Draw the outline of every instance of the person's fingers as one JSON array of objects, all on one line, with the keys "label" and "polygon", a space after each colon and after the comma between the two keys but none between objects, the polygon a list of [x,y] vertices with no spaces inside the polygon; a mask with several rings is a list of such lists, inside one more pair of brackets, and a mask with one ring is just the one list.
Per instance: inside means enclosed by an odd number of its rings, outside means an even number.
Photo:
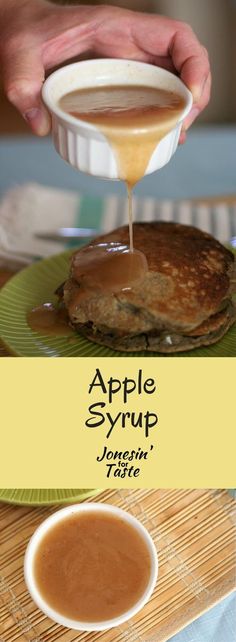
[{"label": "person's fingers", "polygon": [[198,41],[191,28],[184,24],[182,28],[177,29],[172,41],[170,51],[176,69],[180,74],[181,78],[193,94],[194,103],[198,104],[201,97],[210,72],[210,66],[207,51]]},{"label": "person's fingers", "polygon": [[171,59],[173,67],[173,71],[177,72],[193,94],[194,102],[197,103],[201,97],[205,83],[209,74],[210,68],[207,50],[201,45],[190,26],[182,22],[172,20],[163,16],[152,16],[135,14],[135,19],[131,19],[130,30],[133,43],[140,48],[141,51],[149,54],[152,62],[159,64],[160,59],[167,60]]},{"label": "person's fingers", "polygon": [[152,63],[159,67],[160,67],[169,71],[172,73],[175,73],[175,68],[172,59],[171,60],[170,56],[155,56],[152,61]]},{"label": "person's fingers", "polygon": [[202,94],[199,101],[198,102],[197,106],[200,112],[208,105],[210,97],[212,80],[211,74],[210,72],[206,81],[203,89]]},{"label": "person's fingers", "polygon": [[181,132],[179,140],[179,144],[181,145],[185,143],[186,141],[187,135],[184,129],[182,129]]},{"label": "person's fingers", "polygon": [[44,78],[44,70],[40,54],[30,46],[29,49],[24,48],[23,50],[14,51],[6,49],[3,55],[3,82],[5,92],[9,100],[20,112],[24,118],[29,124],[33,132],[41,136],[45,135],[50,131],[51,121],[50,117],[41,99],[41,91]]},{"label": "person's fingers", "polygon": [[197,105],[193,105],[193,106],[189,114],[185,120],[184,125],[184,131],[188,130],[204,108],[206,107],[209,101],[210,92],[211,86],[211,74],[209,73],[207,80],[205,84],[203,92],[199,101]]},{"label": "person's fingers", "polygon": [[197,106],[196,108],[194,105],[189,114],[185,120],[184,125],[184,130],[187,131],[199,115],[200,114],[200,110]]}]

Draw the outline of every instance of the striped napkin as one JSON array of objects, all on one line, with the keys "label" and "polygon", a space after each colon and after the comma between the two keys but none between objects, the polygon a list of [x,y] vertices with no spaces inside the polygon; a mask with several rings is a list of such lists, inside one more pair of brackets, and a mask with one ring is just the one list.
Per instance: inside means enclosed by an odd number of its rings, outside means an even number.
[{"label": "striped napkin", "polygon": [[[58,253],[69,247],[78,246],[78,240],[63,243],[56,241],[39,239],[35,234],[55,231],[60,227],[93,227],[99,231],[109,231],[127,222],[127,199],[111,195],[103,198],[50,188],[31,183],[15,187],[7,192],[0,205],[0,259],[10,259],[29,263],[35,259]],[[223,243],[236,236],[236,205],[228,205],[224,203],[216,205],[194,204],[190,201],[181,201],[175,202],[168,200],[158,202],[152,198],[143,199],[134,197],[134,220],[139,221],[164,220],[194,225],[212,234]]]}]

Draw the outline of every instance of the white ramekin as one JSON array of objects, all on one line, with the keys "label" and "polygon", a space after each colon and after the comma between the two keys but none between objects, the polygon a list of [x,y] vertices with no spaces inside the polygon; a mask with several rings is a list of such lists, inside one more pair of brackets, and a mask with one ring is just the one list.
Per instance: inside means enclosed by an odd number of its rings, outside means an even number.
[{"label": "white ramekin", "polygon": [[52,133],[55,146],[62,158],[77,169],[96,176],[113,179],[119,179],[116,160],[113,150],[109,142],[96,126],[80,120],[66,113],[58,107],[58,102],[63,95],[71,91],[84,88],[105,85],[139,85],[157,87],[177,92],[186,99],[185,106],[177,124],[160,142],[153,153],[146,170],[146,175],[166,165],[174,153],[178,144],[182,123],[192,107],[192,94],[178,77],[163,69],[149,64],[122,59],[96,59],[71,64],[62,68],[51,74],[44,84],[42,92],[43,99],[52,116]]},{"label": "white ramekin", "polygon": [[[137,519],[127,512],[112,505],[99,503],[84,503],[66,507],[54,513],[39,526],[31,538],[26,551],[24,563],[24,572],[26,584],[31,595],[38,608],[54,621],[68,628],[83,631],[102,631],[119,625],[132,617],[141,610],[149,599],[154,589],[156,583],[158,572],[158,561],[157,552],[153,541],[147,530]],[[150,578],[146,589],[142,596],[133,607],[121,615],[108,621],[96,622],[85,622],[69,619],[53,609],[49,606],[40,593],[37,587],[34,576],[34,560],[37,549],[40,542],[47,532],[57,523],[61,520],[70,515],[94,512],[113,514],[123,519],[131,525],[141,534],[144,539],[150,554],[151,564]]]}]

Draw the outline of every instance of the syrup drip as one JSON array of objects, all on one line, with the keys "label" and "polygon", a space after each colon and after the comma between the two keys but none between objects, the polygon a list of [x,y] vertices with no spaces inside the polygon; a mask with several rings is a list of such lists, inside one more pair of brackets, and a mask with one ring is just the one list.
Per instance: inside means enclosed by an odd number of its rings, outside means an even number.
[{"label": "syrup drip", "polygon": [[[59,105],[63,110],[77,118],[96,125],[110,142],[116,156],[120,179],[126,182],[128,198],[129,247],[118,243],[100,243],[85,247],[73,258],[73,276],[78,282],[80,287],[73,298],[72,307],[87,297],[99,294],[114,293],[133,288],[143,280],[148,269],[146,256],[134,247],[133,230],[132,197],[133,187],[144,175],[151,157],[157,145],[168,132],[176,125],[184,106],[184,99],[177,94],[158,88],[130,85],[132,86],[106,86],[83,89],[69,93],[61,98]],[[46,303],[28,312],[28,323],[32,329],[45,334],[66,336],[72,334],[65,311],[61,308],[56,308],[50,303]]]}]

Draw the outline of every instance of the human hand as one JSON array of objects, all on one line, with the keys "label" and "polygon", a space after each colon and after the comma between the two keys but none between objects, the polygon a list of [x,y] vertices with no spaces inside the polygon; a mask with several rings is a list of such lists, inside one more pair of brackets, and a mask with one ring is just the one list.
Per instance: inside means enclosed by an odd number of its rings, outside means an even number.
[{"label": "human hand", "polygon": [[90,57],[94,55],[134,59],[158,65],[178,74],[193,93],[194,102],[192,110],[185,121],[181,138],[182,143],[185,139],[185,132],[209,101],[211,81],[210,69],[207,51],[199,42],[192,30],[187,24],[157,15],[151,15],[103,5],[95,6],[57,6],[46,0],[0,0],[0,57],[3,84],[8,99],[13,103],[28,122],[35,134],[44,135],[49,132],[51,124],[50,117],[41,99],[41,90],[45,75],[49,70],[86,51]]}]

